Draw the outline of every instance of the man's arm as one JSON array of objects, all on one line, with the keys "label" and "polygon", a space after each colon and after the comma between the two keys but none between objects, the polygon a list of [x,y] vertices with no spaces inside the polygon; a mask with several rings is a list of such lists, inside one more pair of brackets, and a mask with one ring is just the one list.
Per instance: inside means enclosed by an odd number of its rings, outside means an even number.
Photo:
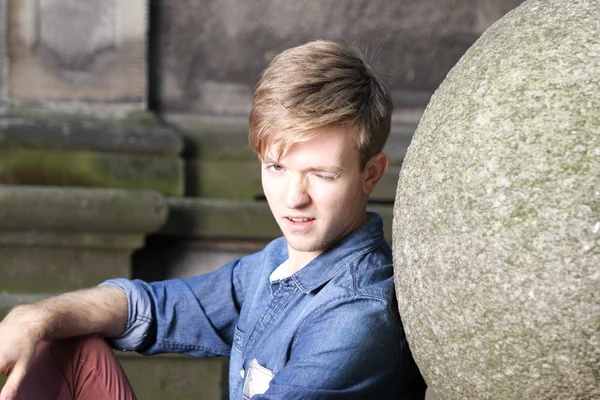
[{"label": "man's arm", "polygon": [[0,400],[10,399],[15,396],[16,390],[23,378],[38,343],[42,340],[63,338],[94,333],[99,333],[107,337],[115,337],[124,332],[128,316],[128,305],[127,298],[123,291],[114,287],[101,287],[64,294],[32,304],[17,306],[12,310],[0,324],[0,372],[9,377],[0,394]]}]

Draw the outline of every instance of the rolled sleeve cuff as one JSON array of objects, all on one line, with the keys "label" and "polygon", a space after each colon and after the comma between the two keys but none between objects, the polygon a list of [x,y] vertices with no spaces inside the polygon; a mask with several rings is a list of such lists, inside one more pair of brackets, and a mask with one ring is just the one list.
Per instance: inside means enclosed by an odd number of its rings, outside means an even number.
[{"label": "rolled sleeve cuff", "polygon": [[123,334],[115,338],[108,338],[109,344],[115,349],[123,351],[133,351],[142,347],[146,341],[150,330],[152,319],[152,311],[151,302],[147,293],[137,282],[126,279],[111,279],[100,284],[99,287],[108,287],[110,286],[119,288],[126,294],[128,302],[128,318],[125,330]]}]

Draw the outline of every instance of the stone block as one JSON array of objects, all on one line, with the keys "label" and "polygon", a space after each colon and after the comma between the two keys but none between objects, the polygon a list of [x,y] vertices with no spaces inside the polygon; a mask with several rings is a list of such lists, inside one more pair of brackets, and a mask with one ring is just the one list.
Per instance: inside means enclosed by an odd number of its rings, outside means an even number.
[{"label": "stone block", "polygon": [[7,28],[8,32],[5,91],[9,99],[41,102],[48,101],[97,103],[101,105],[114,104],[125,104],[136,109],[144,109],[146,102],[147,75],[146,71],[147,25],[147,0],[104,0],[80,2],[68,0],[8,0]]},{"label": "stone block", "polygon": [[116,352],[117,356],[122,364],[136,394],[139,399],[150,400],[228,400],[228,359],[223,358],[207,359],[202,359],[173,355],[160,355],[148,357],[141,356],[134,353],[124,353]]},{"label": "stone block", "polygon": [[600,108],[600,8],[597,0],[529,0],[489,28],[453,69],[430,101],[410,146],[400,176],[394,212],[394,256],[399,307],[412,353],[426,380],[439,399],[600,399]]},{"label": "stone block", "polygon": [[9,105],[0,111],[0,147],[10,149],[19,148],[89,151],[146,155],[177,156],[183,149],[182,139],[171,129],[162,125],[151,113],[145,111],[103,112],[88,109],[62,110],[43,109],[39,107],[20,105]]},{"label": "stone block", "polygon": [[0,185],[0,292],[25,295],[56,293],[96,285],[105,279],[131,276],[131,253],[143,245],[145,235],[159,229],[166,221],[168,208],[165,198],[155,192],[147,191],[14,186]]},{"label": "stone block", "polygon": [[264,197],[261,181],[261,176],[260,163],[256,157],[254,159],[246,161],[233,161],[225,159],[218,161],[190,160],[185,163],[186,171],[186,194],[195,197],[205,197],[239,199],[245,199],[249,200]]},{"label": "stone block", "polygon": [[9,293],[59,293],[94,286],[107,279],[114,277],[131,278],[130,255],[135,248],[119,249],[96,249],[52,246],[48,247],[37,244],[25,246],[8,246],[0,245],[0,292]]},{"label": "stone block", "polygon": [[0,114],[0,184],[17,185],[104,187],[131,189],[152,189],[167,195],[175,196],[184,194],[184,166],[179,154],[183,146],[182,140],[173,130],[162,126],[149,114],[141,112],[119,115],[115,113],[90,115],[80,111],[75,113],[54,113],[30,107],[14,106]]}]

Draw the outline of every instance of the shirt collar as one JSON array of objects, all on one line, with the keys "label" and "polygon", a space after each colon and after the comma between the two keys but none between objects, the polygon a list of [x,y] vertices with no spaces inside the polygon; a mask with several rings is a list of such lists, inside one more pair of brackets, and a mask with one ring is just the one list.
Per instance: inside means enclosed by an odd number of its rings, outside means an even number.
[{"label": "shirt collar", "polygon": [[297,272],[290,277],[302,292],[308,293],[323,285],[330,280],[343,268],[350,262],[361,255],[369,252],[380,245],[384,239],[383,230],[383,222],[381,216],[375,213],[368,212],[366,224],[348,234]]}]

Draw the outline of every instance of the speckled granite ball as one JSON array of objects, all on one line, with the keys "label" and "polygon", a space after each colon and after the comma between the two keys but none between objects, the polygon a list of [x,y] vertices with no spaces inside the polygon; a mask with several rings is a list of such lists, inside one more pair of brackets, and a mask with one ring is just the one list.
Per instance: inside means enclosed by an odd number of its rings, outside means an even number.
[{"label": "speckled granite ball", "polygon": [[411,144],[401,172],[394,211],[393,247],[399,308],[414,358],[438,400],[600,399],[600,0],[529,0],[487,30],[449,74],[431,100]]}]

